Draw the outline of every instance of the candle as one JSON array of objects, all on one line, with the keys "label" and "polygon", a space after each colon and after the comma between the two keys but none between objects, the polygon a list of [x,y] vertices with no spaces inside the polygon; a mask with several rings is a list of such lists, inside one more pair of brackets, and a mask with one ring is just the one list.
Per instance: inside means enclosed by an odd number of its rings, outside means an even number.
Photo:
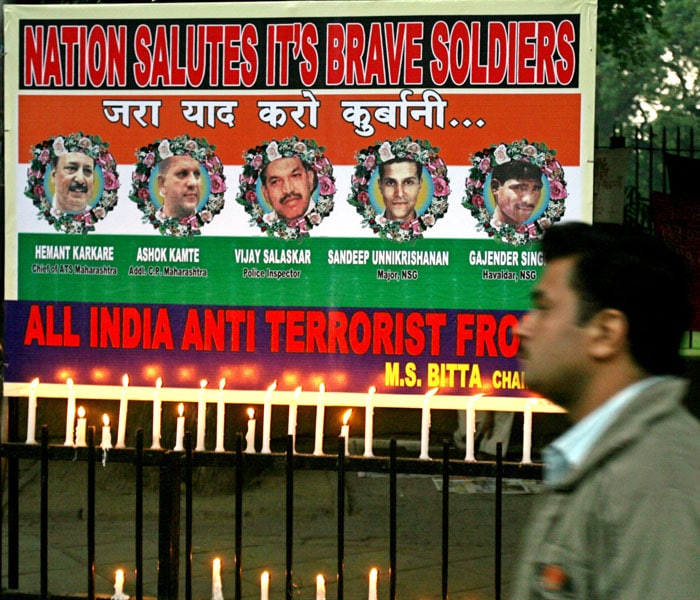
[{"label": "candle", "polygon": [[221,575],[221,559],[217,557],[213,560],[212,571],[212,600],[223,600],[222,586]]},{"label": "candle", "polygon": [[127,419],[127,407],[128,401],[127,394],[129,382],[129,377],[125,374],[122,379],[122,390],[119,409],[119,416],[117,437],[116,448],[124,448],[125,446],[126,423]]},{"label": "candle", "polygon": [[161,404],[160,393],[162,385],[162,380],[159,376],[156,381],[153,400],[153,411],[152,419],[153,423],[152,430],[152,449],[160,449],[161,425]]},{"label": "candle", "polygon": [[465,461],[471,462],[475,462],[474,447],[475,423],[475,417],[474,398],[470,397],[467,401],[466,416],[465,444],[466,446]]},{"label": "candle", "polygon": [[315,455],[323,455],[323,438],[324,422],[325,410],[324,399],[325,387],[323,383],[320,383],[319,392],[317,399],[317,401],[315,435],[315,445],[313,453]]},{"label": "candle", "polygon": [[255,429],[256,425],[255,416],[255,410],[252,408],[248,408],[247,413],[249,418],[248,422],[247,431],[245,438],[246,440],[246,444],[245,453],[255,453]]},{"label": "candle", "polygon": [[523,420],[523,447],[522,464],[532,464],[531,455],[532,429],[532,411],[535,400],[528,397],[525,401]]},{"label": "candle", "polygon": [[295,443],[297,420],[297,403],[302,389],[300,385],[295,390],[293,397],[289,405],[288,424],[288,436],[292,436],[292,451],[295,452]]},{"label": "candle", "polygon": [[224,452],[225,412],[225,406],[223,392],[226,382],[225,378],[221,378],[219,385],[219,391],[217,399],[217,414],[216,437],[216,441],[215,452]]},{"label": "candle", "polygon": [[322,574],[318,574],[316,580],[316,600],[326,600],[326,595],[325,580]]},{"label": "candle", "polygon": [[69,377],[66,382],[68,387],[67,404],[66,433],[64,445],[68,446],[72,446],[74,442],[74,432],[75,410],[75,396],[73,386],[73,380]]},{"label": "candle", "polygon": [[271,404],[272,394],[276,388],[277,383],[275,380],[267,389],[264,399],[263,422],[263,432],[261,453],[269,454],[271,451],[270,447],[271,425]]},{"label": "candle", "polygon": [[108,415],[104,413],[103,418],[103,424],[102,431],[101,448],[104,450],[112,449],[110,420]]},{"label": "candle", "polygon": [[198,404],[197,429],[197,434],[196,451],[205,451],[205,439],[206,417],[206,403],[204,395],[204,391],[208,383],[204,378],[200,382],[200,386]]},{"label": "candle", "polygon": [[84,447],[87,445],[86,440],[86,418],[85,416],[86,412],[84,407],[80,406],[77,412],[78,416],[77,423],[75,430],[75,447]]},{"label": "candle", "polygon": [[39,378],[34,378],[30,385],[28,399],[27,426],[27,431],[26,444],[35,444],[36,442],[35,434],[36,424],[36,415],[37,405],[36,390],[39,382]]},{"label": "candle", "polygon": [[373,457],[373,411],[374,413],[373,404],[373,396],[376,390],[375,386],[370,386],[366,399],[365,416],[365,429],[364,452],[364,457]]},{"label": "candle", "polygon": [[179,402],[178,409],[178,415],[176,426],[176,441],[174,449],[176,451],[180,451],[184,450],[184,430],[185,426],[184,409],[184,404]]},{"label": "candle", "polygon": [[122,569],[118,569],[115,573],[114,598],[118,600],[122,600],[125,597],[123,592],[125,576],[124,577],[124,572]]},{"label": "candle", "polygon": [[429,453],[429,434],[431,417],[430,412],[430,401],[432,396],[437,392],[438,388],[434,388],[425,394],[423,404],[421,426],[421,431],[420,454],[419,459],[424,460],[430,460]]},{"label": "candle", "polygon": [[270,574],[268,571],[264,571],[261,575],[261,589],[260,600],[269,600],[269,594]]},{"label": "candle", "polygon": [[352,413],[352,408],[345,411],[343,418],[343,423],[341,427],[341,431],[340,436],[344,438],[345,448],[345,455],[347,456],[349,453],[349,420]]},{"label": "candle", "polygon": [[377,588],[378,570],[375,568],[371,568],[369,575],[369,583],[368,600],[377,600]]}]

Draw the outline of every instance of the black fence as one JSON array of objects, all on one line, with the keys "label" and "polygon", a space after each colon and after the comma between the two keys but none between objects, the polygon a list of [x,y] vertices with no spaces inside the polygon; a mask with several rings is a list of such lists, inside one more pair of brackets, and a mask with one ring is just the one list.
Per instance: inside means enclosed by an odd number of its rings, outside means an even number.
[{"label": "black fence", "polygon": [[[391,600],[397,597],[397,503],[397,477],[401,474],[428,474],[442,477],[441,561],[440,592],[442,598],[449,598],[450,530],[450,476],[495,477],[493,538],[495,562],[494,566],[493,597],[500,600],[502,572],[502,503],[504,478],[541,479],[541,465],[502,461],[500,444],[496,461],[474,462],[450,458],[450,445],[445,441],[441,460],[425,460],[398,456],[396,440],[390,440],[388,457],[347,456],[344,437],[338,438],[337,453],[320,456],[295,452],[293,436],[286,437],[286,451],[266,454],[243,453],[241,433],[236,436],[235,451],[192,451],[191,433],[185,433],[184,451],[144,449],[143,429],[138,429],[135,448],[109,449],[109,462],[133,465],[135,599],[143,599],[144,471],[155,468],[158,473],[158,598],[165,600],[180,598],[180,543],[184,536],[184,598],[192,599],[193,502],[195,493],[191,475],[196,467],[235,470],[232,517],[235,542],[235,587],[230,597],[242,599],[241,580],[245,477],[252,469],[274,465],[285,466],[285,600],[294,599],[294,538],[295,518],[294,491],[295,473],[301,470],[321,470],[337,473],[337,581],[337,599],[344,599],[346,477],[349,472],[381,473],[387,475],[389,488],[388,595]],[[49,443],[48,425],[42,426],[39,444],[29,444],[19,441],[19,400],[8,398],[9,419],[8,441],[0,446],[1,455],[6,465],[7,532],[0,532],[0,558],[6,558],[7,589],[0,591],[4,597],[41,598],[62,598],[50,592],[48,555],[49,545],[49,472],[55,461],[78,461],[87,471],[86,508],[86,571],[83,578],[78,574],[72,574],[76,592],[65,598],[86,597],[90,600],[96,597],[95,586],[96,465],[102,460],[102,451],[95,443],[95,427],[87,429],[87,446],[77,448]],[[22,460],[39,461],[41,470],[39,527],[40,531],[40,593],[22,593],[20,577],[19,511],[22,493],[19,483],[19,465]],[[184,489],[184,533],[182,529],[181,508]]]}]

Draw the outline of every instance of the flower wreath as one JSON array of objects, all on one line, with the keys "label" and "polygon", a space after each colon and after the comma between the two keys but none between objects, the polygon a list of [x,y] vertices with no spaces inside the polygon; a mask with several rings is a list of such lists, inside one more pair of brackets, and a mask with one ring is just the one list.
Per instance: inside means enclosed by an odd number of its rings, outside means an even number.
[{"label": "flower wreath", "polygon": [[[335,181],[332,164],[324,154],[325,148],[318,146],[314,140],[300,139],[294,136],[280,140],[266,142],[245,152],[243,156],[245,162],[239,180],[239,193],[236,199],[245,209],[250,216],[249,225],[258,227],[268,235],[284,239],[292,239],[309,236],[309,230],[321,223],[324,218],[330,214],[334,206],[333,197],[336,191]],[[271,162],[280,158],[290,158],[297,155],[303,163],[314,171],[318,180],[315,203],[305,215],[290,221],[280,219],[271,207],[261,204],[260,176],[265,167]]]},{"label": "flower wreath", "polygon": [[[66,136],[58,136],[41,142],[32,147],[32,159],[27,172],[27,184],[24,192],[39,210],[38,217],[44,219],[58,231],[73,234],[85,234],[95,229],[95,223],[103,219],[116,206],[118,199],[117,193],[119,186],[117,164],[113,156],[107,149],[109,145],[97,136],[85,135],[81,132],[76,132]],[[83,211],[78,213],[66,212],[56,209],[47,194],[52,161],[65,153],[80,152],[94,159],[96,167],[94,187],[96,200]]]},{"label": "flower wreath", "polygon": [[[466,196],[462,203],[478,221],[477,229],[486,231],[490,237],[496,237],[509,244],[520,245],[540,239],[546,229],[561,219],[565,211],[565,200],[568,195],[562,165],[555,159],[556,151],[548,148],[545,144],[522,139],[509,144],[493,145],[471,156],[472,166],[466,180]],[[549,198],[543,211],[531,221],[516,226],[495,222],[484,197],[484,188],[487,177],[493,166],[519,160],[526,161],[539,167],[547,179],[549,190]]]},{"label": "flower wreath", "polygon": [[[351,191],[348,201],[362,217],[362,227],[369,227],[383,238],[399,241],[405,241],[422,238],[422,232],[435,224],[436,220],[442,217],[448,209],[449,182],[446,165],[438,154],[439,148],[435,148],[427,141],[403,137],[392,142],[385,141],[356,152],[357,163],[351,179]],[[383,216],[372,203],[370,188],[373,171],[381,164],[398,158],[415,160],[424,165],[431,177],[432,197],[425,211],[412,221],[392,221]]]},{"label": "flower wreath", "polygon": [[[151,144],[141,147],[137,152],[137,161],[132,178],[132,189],[129,196],[144,214],[142,221],[151,225],[162,234],[180,237],[190,237],[201,234],[200,228],[211,221],[223,208],[226,185],[222,162],[214,152],[216,147],[203,138],[191,138],[185,134],[174,138],[158,140]],[[151,174],[161,161],[172,156],[190,156],[203,166],[208,176],[208,188],[205,192],[206,202],[191,216],[181,219],[167,216],[163,212],[162,207],[153,202],[154,192]]]}]

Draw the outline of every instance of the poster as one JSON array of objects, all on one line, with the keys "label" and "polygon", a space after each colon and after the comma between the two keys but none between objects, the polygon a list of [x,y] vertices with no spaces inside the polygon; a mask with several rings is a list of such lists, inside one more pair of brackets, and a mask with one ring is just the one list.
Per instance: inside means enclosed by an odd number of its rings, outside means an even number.
[{"label": "poster", "polygon": [[546,228],[561,220],[591,220],[592,199],[595,3],[579,0],[558,2],[349,2],[93,6],[88,16],[80,6],[6,6],[5,112],[6,116],[5,383],[75,381],[87,385],[113,386],[116,398],[124,372],[134,385],[149,386],[160,376],[169,387],[196,388],[201,380],[225,381],[238,390],[263,390],[274,380],[282,391],[301,387],[362,395],[373,385],[378,393],[410,397],[436,387],[447,396],[526,397],[526,384],[517,364],[517,322],[529,306],[529,294],[543,267],[538,242]]}]

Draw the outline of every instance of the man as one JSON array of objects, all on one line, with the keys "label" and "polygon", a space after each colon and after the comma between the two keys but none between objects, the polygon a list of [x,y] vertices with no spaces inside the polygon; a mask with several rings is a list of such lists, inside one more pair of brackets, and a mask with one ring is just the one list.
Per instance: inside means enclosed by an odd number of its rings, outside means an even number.
[{"label": "man", "polygon": [[494,167],[491,174],[491,188],[495,202],[493,217],[494,221],[504,225],[518,226],[530,219],[540,199],[542,188],[542,174],[539,167],[526,161],[517,160],[505,163]]},{"label": "man", "polygon": [[164,159],[158,164],[157,179],[157,187],[161,198],[162,210],[165,216],[181,220],[194,215],[200,202],[201,192],[201,167],[196,159],[188,155],[176,155]]},{"label": "man", "polygon": [[404,158],[398,158],[379,164],[379,188],[383,198],[385,206],[384,216],[390,221],[409,221],[417,218],[415,209],[422,182],[422,165],[416,160]]},{"label": "man", "polygon": [[317,184],[317,179],[313,170],[305,165],[299,156],[277,158],[267,164],[260,174],[263,195],[268,204],[272,207],[279,219],[291,221],[303,216],[310,210],[311,197]]},{"label": "man", "polygon": [[85,211],[93,194],[94,173],[95,167],[93,158],[81,152],[67,152],[55,158],[52,163],[51,175],[54,186],[54,207],[61,212],[76,213]]},{"label": "man", "polygon": [[533,293],[534,307],[520,326],[520,354],[528,387],[566,408],[573,426],[544,450],[546,491],[530,525],[512,597],[517,600],[540,598],[689,600],[700,597],[700,423],[681,404],[688,383],[678,376],[684,366],[678,350],[689,317],[688,276],[684,263],[659,240],[613,225],[571,223],[553,226],[543,237],[543,250],[547,266]]}]

